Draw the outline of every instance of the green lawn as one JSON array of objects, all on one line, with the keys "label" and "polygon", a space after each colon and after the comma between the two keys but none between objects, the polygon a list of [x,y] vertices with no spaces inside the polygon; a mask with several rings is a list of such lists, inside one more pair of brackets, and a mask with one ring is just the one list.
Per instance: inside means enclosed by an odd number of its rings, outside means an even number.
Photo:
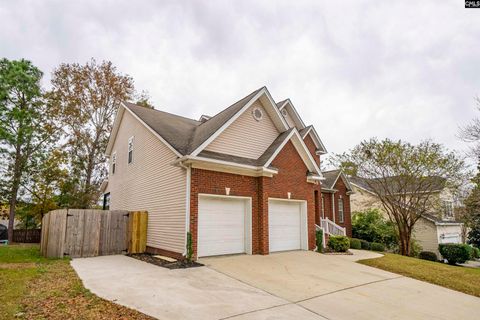
[{"label": "green lawn", "polygon": [[433,262],[399,255],[386,253],[382,258],[368,259],[359,261],[359,263],[392,272],[445,287],[479,297],[480,297],[480,268],[470,268],[458,266],[453,266],[437,262]]},{"label": "green lawn", "polygon": [[71,267],[68,259],[44,259],[40,254],[38,245],[11,245],[9,246],[0,246],[0,319],[111,319],[152,319],[146,315],[99,298],[84,288],[79,278]]}]

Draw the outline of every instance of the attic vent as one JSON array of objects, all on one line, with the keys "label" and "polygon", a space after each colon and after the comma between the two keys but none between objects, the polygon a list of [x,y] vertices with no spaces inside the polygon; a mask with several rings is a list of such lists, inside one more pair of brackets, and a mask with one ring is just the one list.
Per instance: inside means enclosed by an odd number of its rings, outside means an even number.
[{"label": "attic vent", "polygon": [[257,107],[252,110],[252,115],[255,120],[258,121],[262,120],[263,116],[263,113],[261,109]]},{"label": "attic vent", "polygon": [[286,117],[287,115],[287,110],[286,109],[282,109],[282,111],[281,111],[283,116]]}]

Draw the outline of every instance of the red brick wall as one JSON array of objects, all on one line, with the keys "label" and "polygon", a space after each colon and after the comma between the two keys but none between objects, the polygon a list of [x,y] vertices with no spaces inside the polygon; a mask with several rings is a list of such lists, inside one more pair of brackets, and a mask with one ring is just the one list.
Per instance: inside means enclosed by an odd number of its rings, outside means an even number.
[{"label": "red brick wall", "polygon": [[[279,173],[272,178],[265,179],[264,184],[264,188],[269,197],[288,199],[287,193],[291,192],[291,199],[307,200],[308,240],[310,250],[315,249],[315,218],[314,191],[317,185],[306,182],[306,178],[308,169],[299,155],[291,141],[289,141],[273,161],[271,165],[279,169]],[[268,242],[266,247],[268,251]]]},{"label": "red brick wall", "polygon": [[291,191],[291,199],[307,200],[308,237],[309,249],[313,250],[315,246],[315,221],[314,190],[320,190],[318,185],[312,184],[306,181],[307,168],[292,143],[288,142],[274,160],[271,165],[279,169],[279,173],[273,177],[252,177],[192,168],[191,173],[190,223],[194,253],[195,257],[197,252],[198,195],[201,193],[210,194],[225,195],[225,187],[230,188],[230,195],[252,197],[252,254],[268,254],[269,250],[268,235],[268,197],[288,199],[287,193]]},{"label": "red brick wall", "polygon": [[[347,193],[346,187],[342,179],[340,177],[335,184],[334,189],[339,190],[335,194],[335,222],[339,225],[346,228],[347,236],[351,237],[352,235],[351,217],[350,202],[350,197]],[[342,196],[344,205],[344,223],[339,222],[339,216],[338,212],[340,195]]]},{"label": "red brick wall", "polygon": [[306,145],[316,162],[319,167],[320,165],[320,159],[319,155],[316,155],[316,147],[314,142],[309,133],[305,138],[304,141]]},{"label": "red brick wall", "polygon": [[324,192],[322,194],[324,202],[324,208],[325,212],[324,215],[326,219],[327,217],[331,220],[333,220],[332,210],[331,193],[328,193]]}]

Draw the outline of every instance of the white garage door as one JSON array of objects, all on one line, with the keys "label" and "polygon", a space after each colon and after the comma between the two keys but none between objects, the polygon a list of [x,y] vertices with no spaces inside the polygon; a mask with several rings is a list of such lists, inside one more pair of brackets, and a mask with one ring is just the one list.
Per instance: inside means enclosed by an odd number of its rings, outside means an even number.
[{"label": "white garage door", "polygon": [[287,201],[281,201],[269,200],[269,252],[292,250],[297,250],[302,248],[302,231],[305,231],[302,227],[301,202]]},{"label": "white garage door", "polygon": [[228,254],[242,253],[246,252],[245,244],[246,234],[245,230],[246,210],[247,201],[243,199],[231,198],[203,197],[199,197],[198,222],[198,257]]}]

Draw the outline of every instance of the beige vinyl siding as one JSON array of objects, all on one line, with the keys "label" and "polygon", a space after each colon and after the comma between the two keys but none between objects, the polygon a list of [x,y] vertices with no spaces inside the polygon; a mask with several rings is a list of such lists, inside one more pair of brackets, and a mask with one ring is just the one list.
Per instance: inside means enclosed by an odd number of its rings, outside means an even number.
[{"label": "beige vinyl siding", "polygon": [[437,228],[434,222],[423,218],[420,218],[416,223],[414,227],[414,231],[413,231],[415,239],[422,248],[423,251],[430,251],[436,253],[440,259],[438,248],[438,243]]},{"label": "beige vinyl siding", "polygon": [[[110,194],[110,209],[147,210],[149,214],[147,241],[148,246],[164,249],[180,253],[184,253],[185,241],[186,173],[184,169],[172,165],[173,161],[177,158],[175,154],[126,110],[123,117],[112,151],[116,153],[116,169],[115,174],[111,175],[111,165],[109,169],[109,177],[108,190]],[[128,139],[134,135],[133,156],[133,162],[128,165]]]},{"label": "beige vinyl siding", "polygon": [[[277,137],[280,134],[273,123],[268,114],[264,109],[260,102],[257,101],[227,128],[213,141],[205,148],[205,150],[254,159],[258,159]],[[255,120],[252,115],[252,110],[256,107],[260,108],[263,113],[263,117],[261,121]]]},{"label": "beige vinyl siding", "polygon": [[379,209],[383,216],[388,220],[388,216],[383,207],[380,201],[377,197],[370,193],[354,185],[352,186],[354,193],[350,195],[350,202],[351,210],[352,214],[353,214],[359,211],[362,211],[373,208]]}]

